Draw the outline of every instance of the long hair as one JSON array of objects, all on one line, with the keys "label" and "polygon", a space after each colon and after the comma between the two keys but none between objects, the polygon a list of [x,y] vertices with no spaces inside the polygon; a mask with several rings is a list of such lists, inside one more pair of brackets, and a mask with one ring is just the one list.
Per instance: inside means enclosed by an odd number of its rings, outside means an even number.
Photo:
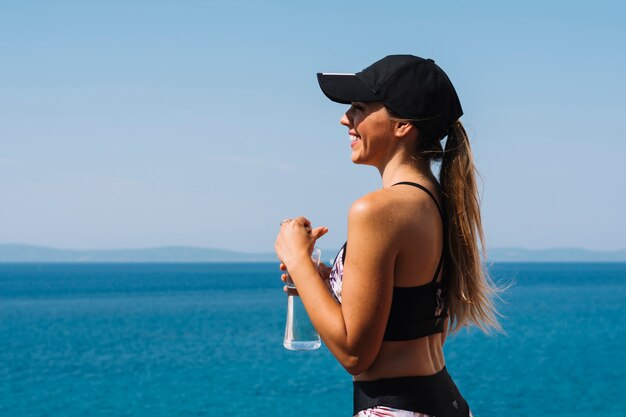
[{"label": "long hair", "polygon": [[[392,120],[408,122],[414,125],[418,131],[418,135],[414,158],[417,160],[440,161],[439,181],[441,186],[447,246],[445,250],[443,272],[450,283],[448,290],[449,326],[451,331],[455,332],[465,327],[474,325],[486,333],[494,331],[503,332],[498,320],[499,315],[494,302],[505,288],[496,286],[491,279],[483,262],[486,257],[486,248],[480,209],[480,200],[476,179],[478,174],[475,166],[468,136],[461,122],[457,120],[452,124],[447,132],[433,131],[432,125],[425,121],[402,119],[387,109]],[[440,140],[447,135],[445,151]]]},{"label": "long hair", "polygon": [[439,175],[447,224],[447,241],[448,245],[444,267],[444,273],[450,278],[449,299],[450,326],[452,331],[456,331],[465,326],[475,325],[488,334],[492,330],[503,331],[497,319],[498,313],[493,301],[503,289],[496,286],[491,279],[482,259],[486,253],[486,248],[480,209],[480,200],[476,180],[477,172],[475,166],[468,136],[460,121],[456,121],[449,129]]}]

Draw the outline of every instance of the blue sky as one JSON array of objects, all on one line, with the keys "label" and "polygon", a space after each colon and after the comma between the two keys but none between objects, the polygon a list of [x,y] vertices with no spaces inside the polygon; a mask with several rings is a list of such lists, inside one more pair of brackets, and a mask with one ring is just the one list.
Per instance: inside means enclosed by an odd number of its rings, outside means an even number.
[{"label": "blue sky", "polygon": [[355,72],[387,54],[408,53],[435,59],[448,73],[460,96],[477,163],[483,179],[483,215],[489,246],[538,248],[574,246],[592,249],[625,249],[626,109],[625,7],[623,2],[556,2],[348,1],[341,2],[163,1],[8,1],[0,3],[0,178],[0,242],[36,244],[67,248],[119,248],[188,245],[250,251],[271,251],[280,219],[302,214],[331,229],[320,246],[333,249],[345,240],[347,207],[359,196],[381,186],[376,169],[351,164],[347,130],[337,123],[345,107],[328,101],[318,89],[315,72]]}]

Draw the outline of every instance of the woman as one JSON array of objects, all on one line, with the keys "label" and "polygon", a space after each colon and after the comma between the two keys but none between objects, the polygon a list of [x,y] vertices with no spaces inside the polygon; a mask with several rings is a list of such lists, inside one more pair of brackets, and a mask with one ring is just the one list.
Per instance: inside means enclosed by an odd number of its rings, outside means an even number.
[{"label": "woman", "polygon": [[[282,270],[288,269],[311,320],[329,350],[354,378],[354,414],[358,416],[468,416],[472,413],[446,370],[443,347],[448,332],[474,324],[485,331],[500,329],[493,301],[496,290],[482,268],[479,246],[484,248],[480,211],[470,144],[459,118],[463,112],[454,88],[445,73],[431,60],[408,55],[396,55],[383,58],[357,74],[317,74],[321,90],[333,101],[352,105],[341,119],[350,136],[353,162],[378,167],[383,187],[360,198],[349,209],[347,242],[340,251],[326,280],[322,280],[309,255],[315,242],[328,231],[325,227],[312,228],[310,221],[303,217],[283,221],[275,246]],[[432,161],[441,161],[439,182],[431,170]],[[447,137],[445,151],[439,141]]]}]

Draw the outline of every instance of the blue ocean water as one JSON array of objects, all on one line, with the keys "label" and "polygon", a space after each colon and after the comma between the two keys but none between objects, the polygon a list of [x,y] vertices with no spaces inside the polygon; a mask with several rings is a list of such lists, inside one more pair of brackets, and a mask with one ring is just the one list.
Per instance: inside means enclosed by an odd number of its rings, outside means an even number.
[{"label": "blue ocean water", "polygon": [[[275,264],[0,264],[0,416],[207,416],[211,415],[284,416],[349,416],[351,411],[351,379],[325,348],[312,352],[293,352],[282,349],[286,300]],[[496,280],[515,280],[501,304],[506,335],[486,336],[477,331],[461,331],[446,342],[447,366],[476,416],[592,416],[626,416],[626,325],[626,264],[494,264],[492,274]]]}]

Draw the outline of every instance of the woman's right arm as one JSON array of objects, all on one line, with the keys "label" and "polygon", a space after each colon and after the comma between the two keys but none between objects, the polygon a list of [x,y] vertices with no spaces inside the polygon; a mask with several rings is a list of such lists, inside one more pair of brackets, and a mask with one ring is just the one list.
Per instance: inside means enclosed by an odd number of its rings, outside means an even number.
[{"label": "woman's right arm", "polygon": [[342,290],[342,303],[338,304],[329,292],[325,284],[319,278],[313,279],[317,272],[306,262],[294,263],[290,270],[311,321],[325,344],[346,370],[352,374],[357,375],[369,368],[377,356],[381,345],[391,304],[393,284],[393,274],[396,252],[393,226],[389,221],[389,214],[391,209],[385,199],[381,198],[377,192],[357,200],[351,207],[348,218],[348,242],[346,260],[344,266]]}]

